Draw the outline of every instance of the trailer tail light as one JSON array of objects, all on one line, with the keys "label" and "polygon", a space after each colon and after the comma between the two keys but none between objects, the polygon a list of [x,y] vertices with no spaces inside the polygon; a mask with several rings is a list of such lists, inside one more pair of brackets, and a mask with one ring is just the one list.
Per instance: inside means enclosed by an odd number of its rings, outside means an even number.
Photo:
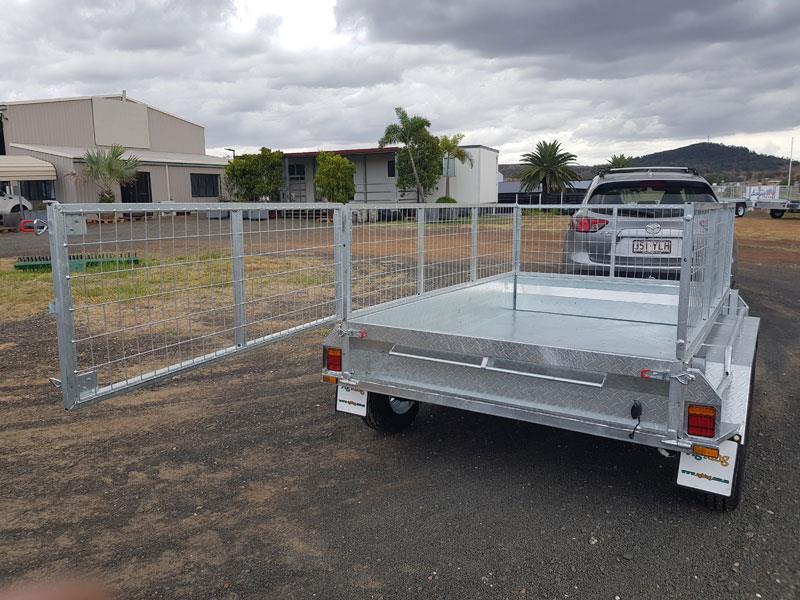
[{"label": "trailer tail light", "polygon": [[697,405],[689,405],[687,411],[688,415],[687,422],[687,431],[689,435],[694,436],[711,438],[715,436],[715,424],[716,410],[713,406]]},{"label": "trailer tail light", "polygon": [[324,367],[328,370],[342,372],[342,350],[339,348],[326,347],[324,354]]},{"label": "trailer tail light", "polygon": [[599,231],[608,224],[608,220],[604,219],[584,217],[574,215],[570,221],[570,228],[579,233],[590,233]]}]

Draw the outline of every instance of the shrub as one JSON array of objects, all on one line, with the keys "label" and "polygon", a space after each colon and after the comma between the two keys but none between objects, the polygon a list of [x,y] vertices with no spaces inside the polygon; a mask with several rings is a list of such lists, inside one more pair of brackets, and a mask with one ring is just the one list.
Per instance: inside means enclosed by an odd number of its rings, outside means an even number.
[{"label": "shrub", "polygon": [[441,196],[443,197],[439,197],[436,201],[437,204],[456,204],[457,202],[454,198],[446,196]]}]

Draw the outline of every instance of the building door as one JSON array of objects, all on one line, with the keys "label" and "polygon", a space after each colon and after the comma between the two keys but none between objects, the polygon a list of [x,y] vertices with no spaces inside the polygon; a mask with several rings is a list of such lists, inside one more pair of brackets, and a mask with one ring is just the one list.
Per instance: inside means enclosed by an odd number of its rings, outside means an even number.
[{"label": "building door", "polygon": [[290,202],[306,202],[306,179],[305,164],[288,164],[288,189]]},{"label": "building door", "polygon": [[136,178],[131,182],[121,186],[121,199],[123,203],[152,203],[150,172],[137,172]]}]

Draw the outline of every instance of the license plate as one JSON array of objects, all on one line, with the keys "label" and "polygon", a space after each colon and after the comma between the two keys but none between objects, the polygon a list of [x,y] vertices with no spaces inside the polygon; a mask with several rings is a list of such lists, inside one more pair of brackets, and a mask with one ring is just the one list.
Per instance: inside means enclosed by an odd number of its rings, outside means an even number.
[{"label": "license plate", "polygon": [[632,242],[632,252],[636,254],[672,254],[672,240],[666,240],[634,239]]},{"label": "license plate", "polygon": [[713,493],[730,497],[733,487],[733,479],[738,449],[738,443],[728,440],[720,443],[720,456],[714,459],[689,453],[682,453],[680,459],[676,484]]},{"label": "license plate", "polygon": [[344,385],[339,385],[337,389],[337,395],[336,410],[342,412],[353,414],[361,416],[366,416],[367,402],[367,392]]}]

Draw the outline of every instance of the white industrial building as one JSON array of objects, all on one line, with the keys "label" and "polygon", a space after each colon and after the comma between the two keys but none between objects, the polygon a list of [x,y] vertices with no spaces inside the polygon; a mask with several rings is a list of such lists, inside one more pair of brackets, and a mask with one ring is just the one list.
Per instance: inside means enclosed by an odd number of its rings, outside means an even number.
[{"label": "white industrial building", "polygon": [[[445,172],[450,172],[450,195],[460,203],[496,203],[498,196],[498,150],[480,145],[463,145],[464,149],[472,156],[473,164],[459,162],[452,159],[443,161],[442,176],[436,188],[426,197],[426,201],[433,202],[445,193],[446,183]],[[396,184],[396,155],[399,149],[395,147],[369,148],[329,150],[350,159],[355,165],[355,202],[377,203],[382,202],[416,202],[416,190],[399,190]],[[323,199],[317,195],[314,183],[317,151],[285,153],[284,163],[287,191],[284,200],[294,202],[310,202]]]}]

